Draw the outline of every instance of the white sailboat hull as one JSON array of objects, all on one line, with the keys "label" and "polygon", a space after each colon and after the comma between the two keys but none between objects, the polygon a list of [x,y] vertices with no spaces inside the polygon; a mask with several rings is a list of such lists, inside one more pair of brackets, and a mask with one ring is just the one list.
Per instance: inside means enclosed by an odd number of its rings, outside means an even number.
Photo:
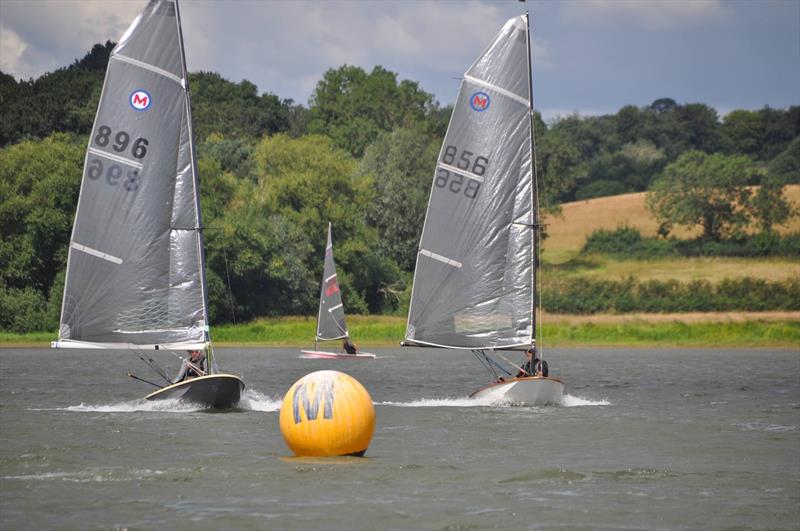
[{"label": "white sailboat hull", "polygon": [[484,399],[489,399],[493,402],[527,406],[560,405],[565,387],[563,382],[556,377],[535,377],[515,378],[490,384],[472,393],[469,398]]},{"label": "white sailboat hull", "polygon": [[319,359],[377,359],[375,354],[363,352],[355,354],[340,353],[336,353],[321,351],[301,350],[302,354],[299,356],[300,358]]}]

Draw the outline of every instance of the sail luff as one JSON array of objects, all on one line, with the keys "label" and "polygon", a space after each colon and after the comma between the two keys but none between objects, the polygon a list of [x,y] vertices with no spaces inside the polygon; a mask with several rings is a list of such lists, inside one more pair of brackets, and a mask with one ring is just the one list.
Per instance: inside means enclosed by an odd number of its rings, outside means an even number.
[{"label": "sail luff", "polygon": [[531,181],[531,214],[533,227],[531,231],[532,247],[532,257],[534,261],[531,274],[531,289],[532,293],[531,302],[531,345],[536,345],[537,327],[536,300],[537,296],[537,280],[539,264],[539,251],[538,253],[540,224],[538,197],[538,186],[535,150],[533,96],[531,48],[531,38],[529,13],[525,12],[527,53],[528,81],[528,97],[530,132]]},{"label": "sail luff", "polygon": [[[62,302],[59,323],[59,340],[64,339],[62,336],[62,325],[65,321],[65,312],[67,307],[66,303],[68,290],[68,286],[70,279],[69,275],[65,273],[64,286],[62,294]],[[77,202],[75,216],[74,215],[70,239],[70,243],[74,242],[77,224],[77,220],[80,212],[81,200],[81,195],[83,191],[83,178],[82,181]],[[92,124],[96,124],[99,116],[102,102],[102,92],[105,87],[108,80],[109,68],[107,67],[104,75],[104,79],[99,100]],[[83,166],[84,170],[88,165],[89,157],[92,141],[92,136],[90,136],[87,143]],[[74,251],[71,244],[68,248],[68,253],[66,265],[66,271],[70,271],[70,264]],[[136,24],[141,16],[141,14],[135,19],[133,24]],[[56,342],[52,342],[52,348],[56,348]],[[113,48],[111,54],[113,54]]]}]

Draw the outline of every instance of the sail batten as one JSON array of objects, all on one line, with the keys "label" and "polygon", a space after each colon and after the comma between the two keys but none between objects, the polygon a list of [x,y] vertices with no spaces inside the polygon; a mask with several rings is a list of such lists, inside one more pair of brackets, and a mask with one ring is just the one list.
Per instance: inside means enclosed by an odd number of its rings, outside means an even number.
[{"label": "sail batten", "polygon": [[463,78],[475,84],[480,85],[492,91],[512,99],[527,106],[529,103],[528,99],[511,91],[495,85],[487,81],[481,80],[469,75],[465,75]]},{"label": "sail batten", "polygon": [[184,84],[184,78],[175,75],[154,65],[149,64],[120,54],[116,54],[111,57],[111,59],[122,61],[130,64],[161,75],[183,86]]},{"label": "sail batten", "polygon": [[200,227],[199,202],[192,143],[190,105],[185,81],[186,71],[176,4],[171,0],[151,0],[111,53],[95,120],[87,148],[82,182],[69,250],[58,344],[87,348],[164,348],[170,346],[203,345],[207,343],[207,314],[202,259],[202,237],[199,230],[177,231],[173,227]]},{"label": "sail batten", "polygon": [[516,17],[507,22],[492,42],[465,73],[436,166],[416,264],[405,342],[414,345],[467,349],[513,349],[530,345],[533,335],[531,307],[533,299],[532,190],[533,185],[530,118],[527,73],[527,27],[524,17]]}]

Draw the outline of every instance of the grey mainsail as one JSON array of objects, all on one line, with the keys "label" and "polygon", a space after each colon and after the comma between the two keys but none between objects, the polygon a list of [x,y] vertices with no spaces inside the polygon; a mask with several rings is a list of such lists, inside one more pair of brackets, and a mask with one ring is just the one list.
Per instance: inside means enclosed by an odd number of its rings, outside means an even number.
[{"label": "grey mainsail", "polygon": [[70,244],[59,334],[55,347],[112,348],[202,348],[208,341],[207,315],[200,211],[187,76],[178,7],[174,0],[151,0],[120,40],[110,56],[102,93],[87,151],[77,211]]},{"label": "grey mainsail", "polygon": [[316,340],[334,340],[349,337],[345,322],[345,316],[337,276],[333,253],[331,226],[330,222],[328,228],[327,242],[325,250],[324,267],[321,285],[319,309],[317,325]]},{"label": "grey mainsail", "polygon": [[468,349],[505,349],[530,346],[534,335],[534,226],[539,222],[534,206],[528,29],[526,15],[509,20],[488,47],[465,73],[436,167],[424,226],[418,251],[405,344]]}]

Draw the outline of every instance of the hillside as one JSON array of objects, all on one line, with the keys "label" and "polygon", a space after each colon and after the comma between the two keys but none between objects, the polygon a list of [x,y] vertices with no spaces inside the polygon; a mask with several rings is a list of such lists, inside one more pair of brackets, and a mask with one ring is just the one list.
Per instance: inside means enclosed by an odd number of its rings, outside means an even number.
[{"label": "hillside", "polygon": [[[626,225],[636,228],[645,236],[655,236],[658,225],[652,218],[645,205],[645,192],[639,192],[566,203],[562,205],[562,216],[546,218],[548,238],[543,245],[545,253],[556,262],[568,254],[578,252],[590,233],[599,229],[614,229]],[[800,208],[800,185],[788,185],[785,194],[797,208]],[[784,233],[800,231],[800,217],[795,217],[788,225],[777,228],[779,232]],[[700,233],[699,229],[691,231],[675,227],[673,234],[680,238],[695,237]]]},{"label": "hillside", "polygon": [[[593,257],[575,260],[588,234],[598,229],[612,229],[625,225],[639,229],[643,235],[652,236],[656,234],[657,224],[650,216],[645,206],[645,193],[634,193],[563,204],[561,217],[550,217],[547,221],[548,238],[543,245],[544,260],[548,265],[545,270],[548,276],[567,277],[621,278],[632,276],[640,280],[661,279],[675,279],[680,281],[707,280],[714,282],[727,278],[739,278],[747,276],[774,281],[800,275],[800,261],[782,258],[764,258],[760,259],[708,257],[688,258],[667,258],[648,260],[619,260],[608,257]],[[785,195],[800,209],[800,185],[789,185]],[[782,233],[800,231],[800,220],[796,216],[789,224],[777,228]],[[677,229],[672,232],[679,238],[695,237],[699,232]]]}]

